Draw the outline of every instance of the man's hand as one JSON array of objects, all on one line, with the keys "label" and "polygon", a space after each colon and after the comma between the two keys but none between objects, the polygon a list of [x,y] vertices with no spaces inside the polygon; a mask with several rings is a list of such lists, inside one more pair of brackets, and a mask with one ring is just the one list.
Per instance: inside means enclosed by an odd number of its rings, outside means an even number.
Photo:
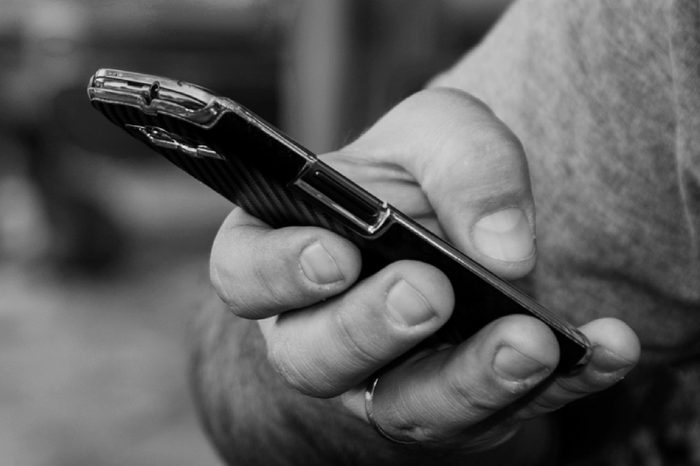
[{"label": "man's hand", "polygon": [[[212,250],[211,277],[217,291],[236,316],[259,321],[271,364],[293,388],[313,397],[337,397],[350,413],[365,421],[364,390],[369,378],[435,332],[455,311],[452,287],[444,274],[434,267],[415,261],[399,261],[358,283],[361,261],[358,249],[345,239],[321,228],[298,227],[273,230],[241,209],[235,209],[221,228]],[[421,92],[399,104],[356,142],[324,157],[325,161],[443,237],[495,273],[511,280],[530,272],[535,263],[534,212],[524,151],[517,139],[484,104],[457,90],[434,89]],[[530,316],[514,315],[494,321],[461,345],[424,352],[383,372],[374,396],[374,418],[392,438],[466,448],[491,448],[509,438],[523,421],[559,408],[569,402],[608,387],[623,378],[639,359],[639,343],[631,329],[616,319],[599,319],[580,328],[594,346],[590,363],[576,375],[565,377],[551,376],[559,357],[556,339],[546,325]]]}]

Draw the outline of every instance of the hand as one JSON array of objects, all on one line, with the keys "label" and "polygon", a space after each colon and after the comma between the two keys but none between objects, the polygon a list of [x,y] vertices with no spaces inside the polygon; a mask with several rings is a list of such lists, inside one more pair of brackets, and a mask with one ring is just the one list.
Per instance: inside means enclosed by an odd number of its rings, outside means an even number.
[{"label": "hand", "polygon": [[[343,238],[321,228],[295,227],[273,230],[241,209],[235,209],[221,228],[212,251],[211,276],[218,293],[238,317],[259,320],[271,364],[293,388],[313,397],[336,397],[354,415],[365,422],[364,391],[369,377],[435,332],[453,313],[453,291],[445,275],[434,267],[414,261],[400,261],[357,283],[361,262],[357,248]],[[497,274],[510,279],[521,277],[534,267],[534,212],[524,151],[513,134],[481,102],[457,90],[435,89],[423,91],[402,102],[353,144],[324,158],[333,166],[440,235]],[[509,439],[523,421],[562,407],[569,402],[608,387],[624,377],[639,359],[639,344],[635,334],[621,321],[603,318],[580,327],[594,346],[591,361],[580,373],[565,378],[551,375],[559,359],[555,337],[543,323],[529,316],[515,315],[497,320],[460,345],[425,352],[383,372],[374,397],[374,418],[394,438],[469,449],[492,447]]]}]

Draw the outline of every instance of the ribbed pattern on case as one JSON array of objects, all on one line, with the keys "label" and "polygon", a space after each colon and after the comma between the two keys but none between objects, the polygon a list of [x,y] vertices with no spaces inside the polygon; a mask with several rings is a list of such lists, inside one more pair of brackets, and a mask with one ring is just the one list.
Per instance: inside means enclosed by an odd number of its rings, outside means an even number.
[{"label": "ribbed pattern on case", "polygon": [[[282,227],[292,225],[306,225],[324,227],[349,237],[359,236],[330,215],[324,215],[318,207],[310,208],[308,201],[300,196],[294,196],[289,189],[284,188],[234,157],[228,157],[224,160],[200,159],[183,154],[176,150],[170,150],[148,144],[173,163],[189,173],[237,205],[274,227]],[[194,140],[198,129],[192,125],[173,119],[155,121],[136,109],[121,105],[112,105],[94,101],[93,105],[106,115],[112,122],[121,127],[125,121],[144,126],[157,126],[171,132]]]}]

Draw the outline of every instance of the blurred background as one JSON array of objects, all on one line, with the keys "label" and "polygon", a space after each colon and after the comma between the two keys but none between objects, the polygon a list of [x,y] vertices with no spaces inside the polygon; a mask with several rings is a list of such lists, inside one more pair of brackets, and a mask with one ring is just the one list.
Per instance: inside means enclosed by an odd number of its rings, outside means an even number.
[{"label": "blurred background", "polygon": [[169,76],[201,84],[244,104],[316,152],[328,151],[352,139],[393,104],[423,86],[427,79],[477,43],[508,3],[504,0],[51,0],[0,0],[0,464],[19,466],[144,465],[219,465],[217,458],[200,432],[187,390],[187,324],[208,292],[207,255],[214,233],[231,206],[111,126],[88,103],[84,88],[91,74],[102,66]]}]

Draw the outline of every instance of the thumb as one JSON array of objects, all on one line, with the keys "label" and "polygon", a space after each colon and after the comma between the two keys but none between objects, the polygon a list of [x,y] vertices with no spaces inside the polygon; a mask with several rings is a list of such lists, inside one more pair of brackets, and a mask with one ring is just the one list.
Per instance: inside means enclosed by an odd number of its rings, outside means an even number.
[{"label": "thumb", "polygon": [[512,132],[479,100],[461,91],[444,88],[436,88],[420,92],[408,98],[396,106],[347,149],[384,163],[402,167],[417,181],[436,215],[441,228],[450,242],[489,269],[506,278],[516,278],[530,272],[535,260],[534,227],[534,210],[526,158],[521,144]]}]

